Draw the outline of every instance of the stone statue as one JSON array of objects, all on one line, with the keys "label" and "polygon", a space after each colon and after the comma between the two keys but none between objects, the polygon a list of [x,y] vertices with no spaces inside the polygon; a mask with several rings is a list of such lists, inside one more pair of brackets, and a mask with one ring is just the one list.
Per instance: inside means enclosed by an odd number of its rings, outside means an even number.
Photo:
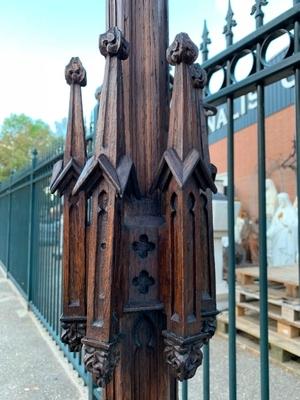
[{"label": "stone statue", "polygon": [[95,92],[95,98],[97,102],[91,114],[90,129],[90,135],[91,133],[94,137],[95,135],[95,131],[99,113],[100,102],[100,98],[102,89],[102,85],[98,87],[97,88]]},{"label": "stone statue", "polygon": [[293,205],[297,212],[298,208],[298,198],[296,195]]},{"label": "stone statue", "polygon": [[249,219],[249,218],[246,214],[244,220],[245,221],[243,227],[241,231],[241,244],[245,252],[245,262],[257,265],[258,264],[259,244],[258,236],[259,234],[257,221],[253,221]]},{"label": "stone statue", "polygon": [[275,186],[273,181],[270,179],[266,179],[266,210],[267,224],[267,228],[269,228],[277,206],[277,190]]},{"label": "stone statue", "polygon": [[241,216],[242,212],[236,219],[235,224],[235,243],[240,244],[241,244],[241,232],[245,223],[245,217]]},{"label": "stone statue", "polygon": [[275,213],[270,226],[267,232],[267,237],[269,241],[270,245],[268,249],[268,254],[269,264],[272,266],[287,266],[296,263],[297,257],[297,228],[298,222],[297,217],[297,213],[291,202],[287,193],[279,193],[277,197],[278,201],[278,207]]}]

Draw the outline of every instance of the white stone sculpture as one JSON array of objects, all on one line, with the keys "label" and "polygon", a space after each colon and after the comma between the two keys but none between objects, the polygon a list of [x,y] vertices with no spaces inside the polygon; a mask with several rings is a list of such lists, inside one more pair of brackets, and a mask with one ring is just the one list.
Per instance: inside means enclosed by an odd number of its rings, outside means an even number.
[{"label": "white stone sculpture", "polygon": [[266,179],[266,210],[267,224],[267,228],[271,227],[270,226],[277,207],[277,190],[274,183],[271,179]]},{"label": "white stone sculpture", "polygon": [[237,244],[241,244],[242,239],[241,238],[241,233],[243,228],[245,224],[245,219],[241,216],[237,216],[235,223],[235,241]]},{"label": "white stone sculpture", "polygon": [[270,226],[267,232],[267,237],[269,240],[270,245],[268,251],[269,253],[268,258],[270,266],[286,266],[295,264],[297,260],[297,225],[298,227],[297,213],[290,201],[288,193],[279,193],[277,197],[278,199],[278,207],[274,215]]},{"label": "white stone sculpture", "polygon": [[[212,203],[213,213],[214,242],[214,249],[216,281],[216,288],[218,308],[221,310],[227,307],[227,303],[228,287],[227,282],[223,278],[223,247],[226,241],[228,247],[228,202],[227,197],[219,193],[215,195],[214,194]],[[240,209],[241,202],[235,201],[235,219],[239,213]]]},{"label": "white stone sculpture", "polygon": [[296,195],[293,205],[296,210],[298,210],[298,198]]}]

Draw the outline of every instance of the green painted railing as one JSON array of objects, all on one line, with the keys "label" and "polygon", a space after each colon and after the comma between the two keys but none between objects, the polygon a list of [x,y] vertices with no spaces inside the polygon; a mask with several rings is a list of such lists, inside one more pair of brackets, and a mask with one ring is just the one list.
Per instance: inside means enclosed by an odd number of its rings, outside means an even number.
[{"label": "green painted railing", "polygon": [[[295,73],[296,156],[300,157],[300,27],[300,5],[298,0],[294,0],[294,7],[264,26],[261,13],[257,13],[257,30],[233,45],[230,29],[234,26],[230,17],[227,23],[226,50],[208,61],[207,56],[208,36],[202,48],[204,59],[204,66],[209,75],[223,67],[225,76],[224,82],[220,90],[207,96],[206,102],[213,106],[227,104],[228,123],[227,128],[228,214],[229,252],[228,262],[229,306],[229,358],[229,400],[237,400],[236,329],[235,298],[235,252],[234,225],[235,171],[237,167],[234,163],[234,99],[253,90],[257,91],[258,186],[259,198],[260,297],[261,400],[269,400],[268,307],[266,244],[265,167],[265,131],[264,86]],[[68,359],[89,386],[89,400],[101,398],[99,391],[92,386],[90,377],[83,368],[81,354],[72,354],[60,340],[61,289],[62,221],[62,204],[60,198],[50,194],[48,187],[53,165],[62,155],[61,147],[42,158],[33,152],[32,164],[20,172],[11,175],[9,179],[0,185],[0,259],[6,269],[8,277],[12,279],[27,300],[29,306],[55,340]],[[260,52],[262,43],[279,30],[294,32],[292,51],[274,65],[263,66]],[[241,81],[234,81],[231,69],[238,56],[250,51],[254,54],[256,65],[250,75]],[[199,399],[210,400],[210,366],[209,347],[205,345],[203,364],[203,387],[198,391]],[[179,385],[182,400],[187,400],[189,395],[189,386],[187,381]],[[300,197],[300,163],[297,163],[297,192]],[[89,153],[92,151],[92,141],[88,140]],[[298,238],[300,246],[300,223]],[[298,207],[299,216],[300,220],[300,207]]]},{"label": "green painted railing", "polygon": [[67,346],[60,341],[61,289],[62,247],[62,200],[58,197],[49,193],[49,182],[53,165],[62,155],[62,148],[58,148],[51,153],[41,158],[33,151],[32,164],[20,172],[11,175],[10,179],[0,185],[0,260],[6,270],[8,276],[14,283],[28,302],[28,306],[35,314],[56,342],[74,368],[83,379],[86,384],[90,385],[90,379],[83,366],[81,354],[70,353]]},{"label": "green painted railing", "polygon": [[[202,45],[202,53],[205,49],[203,67],[210,78],[217,70],[224,70],[224,81],[216,92],[208,94],[205,100],[210,106],[217,106],[221,104],[226,104],[227,118],[227,163],[228,185],[228,225],[229,247],[228,252],[229,320],[228,324],[229,336],[228,344],[229,376],[229,400],[237,400],[237,376],[236,343],[236,307],[235,290],[236,284],[235,267],[235,239],[234,235],[235,219],[234,211],[235,189],[235,171],[240,167],[234,163],[235,157],[234,134],[235,130],[234,121],[234,99],[253,91],[257,92],[257,112],[256,116],[257,134],[257,176],[259,220],[259,267],[260,345],[260,384],[261,400],[270,400],[269,375],[268,298],[268,278],[266,224],[266,146],[265,123],[265,89],[268,85],[295,74],[295,98],[296,142],[296,160],[300,157],[300,56],[300,38],[299,34],[300,12],[300,0],[294,0],[291,8],[271,21],[263,25],[264,14],[261,8],[269,3],[261,0],[257,0],[252,10],[256,21],[256,30],[238,42],[233,44],[232,28],[236,25],[229,2],[229,11],[227,15],[227,25],[224,29],[227,46],[225,50],[214,57],[208,60],[207,46]],[[267,62],[265,58],[264,47],[274,39],[286,33],[292,39],[282,58],[273,62]],[[236,79],[234,70],[239,59],[248,53],[253,55],[253,67],[248,76],[241,80]],[[209,400],[209,373],[204,373],[204,399]],[[297,193],[299,199],[300,193],[300,163],[297,161]],[[207,358],[204,371],[209,369],[209,355],[206,349],[205,354]],[[207,28],[205,24],[204,44],[208,43]],[[300,248],[300,224],[298,224],[298,248]],[[298,208],[298,220],[300,220],[300,208]],[[298,267],[300,272],[300,261]]]}]

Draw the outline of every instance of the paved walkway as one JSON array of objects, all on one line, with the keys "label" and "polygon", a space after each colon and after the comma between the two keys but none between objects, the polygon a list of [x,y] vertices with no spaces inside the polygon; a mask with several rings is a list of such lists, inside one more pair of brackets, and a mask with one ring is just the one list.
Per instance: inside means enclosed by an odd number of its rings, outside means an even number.
[{"label": "paved walkway", "polygon": [[14,288],[11,282],[5,278],[0,267],[0,400],[87,400],[87,389],[83,386],[82,381],[73,370],[49,336],[36,320],[32,313],[27,311],[26,304]]},{"label": "paved walkway", "polygon": [[[5,278],[0,267],[0,400],[88,400],[87,390],[71,367],[32,313],[28,311],[25,303],[11,282]],[[259,373],[259,357],[254,353],[238,345],[238,363],[237,367],[238,375],[238,400],[260,400]],[[228,341],[217,335],[211,342],[211,400],[228,400]],[[300,366],[299,374],[291,373],[278,364],[270,363],[270,383],[271,389],[270,400],[300,400]],[[202,368],[189,383],[189,400],[202,400]]]},{"label": "paved walkway", "polygon": [[[261,400],[260,393],[260,359],[257,351],[250,350],[243,345],[237,344],[237,400]],[[211,340],[210,363],[211,367],[210,371],[211,377],[210,387],[211,391],[211,400],[229,400],[228,388],[229,384],[228,373],[228,341],[217,335]],[[281,400],[285,399],[294,400],[300,400],[300,367],[299,363],[291,362],[285,365],[292,369],[292,372],[279,363],[275,363],[270,361],[270,400]],[[199,371],[189,384],[189,400],[203,400],[202,393],[203,388],[202,381],[202,370],[200,367]]]}]

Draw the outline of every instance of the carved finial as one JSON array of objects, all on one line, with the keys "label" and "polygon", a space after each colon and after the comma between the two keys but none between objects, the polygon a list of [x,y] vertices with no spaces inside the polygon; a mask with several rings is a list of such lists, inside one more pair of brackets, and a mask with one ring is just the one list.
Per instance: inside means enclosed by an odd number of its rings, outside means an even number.
[{"label": "carved finial", "polygon": [[225,34],[227,46],[230,46],[232,43],[233,39],[233,35],[232,28],[236,26],[237,24],[235,19],[233,19],[233,16],[234,14],[231,7],[231,3],[230,0],[228,2],[228,9],[226,17],[226,24],[224,27],[223,34]]},{"label": "carved finial", "polygon": [[205,70],[201,68],[200,64],[196,63],[192,65],[190,69],[191,73],[192,83],[194,88],[198,89],[199,88],[203,89],[207,81],[207,75]]},{"label": "carved finial", "polygon": [[198,55],[198,49],[197,47],[186,33],[180,33],[176,35],[175,39],[168,49],[166,53],[167,60],[169,64],[174,65],[183,63],[187,64],[191,64],[197,59]]},{"label": "carved finial", "polygon": [[211,39],[209,37],[209,32],[207,26],[206,20],[204,20],[204,26],[202,36],[202,42],[200,46],[200,49],[202,53],[202,60],[203,62],[207,61],[209,52],[208,47],[211,43]]},{"label": "carved finial", "polygon": [[117,56],[121,60],[127,60],[129,53],[129,44],[124,37],[121,31],[117,27],[113,27],[105,33],[100,35],[99,40],[99,46],[100,52],[103,56],[107,57],[107,55],[113,56]]},{"label": "carved finial", "polygon": [[87,85],[86,71],[83,66],[79,58],[80,57],[72,57],[69,63],[65,68],[65,78],[67,82],[69,85],[74,84],[78,84],[83,87]]},{"label": "carved finial", "polygon": [[268,3],[268,1],[266,0],[255,0],[255,4],[252,7],[251,12],[250,14],[255,16],[256,22],[256,27],[259,27],[263,25],[263,22],[264,14],[262,10],[262,6],[266,6]]}]

